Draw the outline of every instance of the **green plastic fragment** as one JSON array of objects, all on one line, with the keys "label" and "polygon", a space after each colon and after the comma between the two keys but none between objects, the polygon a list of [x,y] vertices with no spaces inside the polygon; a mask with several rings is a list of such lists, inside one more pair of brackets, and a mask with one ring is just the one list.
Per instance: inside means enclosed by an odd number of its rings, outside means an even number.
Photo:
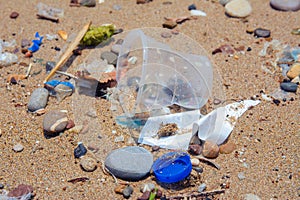
[{"label": "green plastic fragment", "polygon": [[115,30],[115,29],[114,25],[110,24],[111,25],[104,25],[97,27],[90,27],[88,31],[87,31],[85,35],[82,39],[80,43],[81,45],[88,46],[95,46],[108,39],[112,36]]}]

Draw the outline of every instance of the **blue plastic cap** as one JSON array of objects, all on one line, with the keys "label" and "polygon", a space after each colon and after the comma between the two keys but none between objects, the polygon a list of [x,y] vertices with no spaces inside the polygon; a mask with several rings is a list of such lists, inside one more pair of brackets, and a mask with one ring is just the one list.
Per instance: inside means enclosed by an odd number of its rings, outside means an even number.
[{"label": "blue plastic cap", "polygon": [[166,154],[165,154],[159,158],[155,161],[152,167],[153,172],[156,178],[159,182],[166,183],[175,183],[180,181],[186,178],[190,173],[192,169],[192,165],[190,160],[190,156],[186,153],[182,152],[170,152]]}]

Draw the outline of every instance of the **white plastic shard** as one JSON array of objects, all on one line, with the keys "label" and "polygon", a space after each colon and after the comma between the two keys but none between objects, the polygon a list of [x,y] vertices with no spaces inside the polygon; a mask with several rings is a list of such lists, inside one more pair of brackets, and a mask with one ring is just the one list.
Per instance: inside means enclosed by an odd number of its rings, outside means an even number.
[{"label": "white plastic shard", "polygon": [[201,118],[198,122],[194,123],[193,126],[192,135],[198,134],[199,139],[206,141],[207,140],[217,143],[219,145],[223,143],[227,139],[234,127],[239,117],[246,111],[251,107],[256,105],[261,102],[258,100],[244,100],[244,101],[232,103],[223,107],[218,108],[210,113]]}]

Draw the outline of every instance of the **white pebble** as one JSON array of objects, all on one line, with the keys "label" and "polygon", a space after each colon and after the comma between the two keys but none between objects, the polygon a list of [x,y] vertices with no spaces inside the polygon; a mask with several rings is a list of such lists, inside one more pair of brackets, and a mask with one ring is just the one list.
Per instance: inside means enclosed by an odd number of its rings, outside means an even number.
[{"label": "white pebble", "polygon": [[200,163],[199,159],[195,158],[191,159],[191,164],[194,166],[198,166]]},{"label": "white pebble", "polygon": [[19,152],[23,151],[24,148],[22,144],[19,143],[13,146],[13,150],[16,152]]},{"label": "white pebble", "polygon": [[190,12],[191,16],[206,16],[208,15],[204,12],[200,10],[191,10]]}]

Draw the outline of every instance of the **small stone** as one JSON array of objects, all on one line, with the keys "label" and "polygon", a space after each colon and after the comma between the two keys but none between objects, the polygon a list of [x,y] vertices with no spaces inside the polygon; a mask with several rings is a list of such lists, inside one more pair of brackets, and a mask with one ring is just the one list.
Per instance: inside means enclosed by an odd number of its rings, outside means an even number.
[{"label": "small stone", "polygon": [[191,144],[193,145],[189,145],[189,152],[192,154],[196,155],[200,155],[202,153],[202,149],[203,149],[201,145],[197,144]]},{"label": "small stone", "polygon": [[116,4],[114,6],[113,4],[113,9],[118,11],[122,9],[122,7],[120,5]]},{"label": "small stone", "polygon": [[188,10],[190,11],[191,10],[196,10],[197,9],[195,4],[192,4],[188,6]]},{"label": "small stone", "polygon": [[162,27],[163,25],[163,28],[173,29],[174,28],[178,25],[177,24],[175,21],[171,20],[167,20],[163,23]]},{"label": "small stone", "polygon": [[261,37],[266,38],[270,37],[271,33],[271,31],[266,29],[260,28],[258,28],[254,30],[254,36],[258,38]]},{"label": "small stone", "polygon": [[25,54],[26,59],[27,58],[31,58],[33,55],[31,51],[27,51]]},{"label": "small stone", "polygon": [[192,166],[198,166],[200,163],[199,159],[195,158],[192,158],[191,161]]},{"label": "small stone", "polygon": [[48,136],[53,136],[60,132],[64,131],[67,125],[69,120],[68,121],[67,113],[65,112],[60,111],[56,110],[54,110],[49,112],[44,116],[43,123],[43,128]]},{"label": "small stone", "polygon": [[129,185],[123,190],[122,194],[123,193],[124,198],[126,198],[126,199],[130,197],[133,192],[133,187]]},{"label": "small stone", "polygon": [[85,146],[81,143],[77,144],[79,145],[74,149],[74,156],[75,158],[79,158],[83,156],[87,153],[87,150]]},{"label": "small stone", "polygon": [[190,12],[191,16],[207,16],[207,15],[204,11],[198,10],[191,10]]},{"label": "small stone", "polygon": [[95,7],[96,5],[96,0],[80,0],[80,5],[82,6],[91,7]]},{"label": "small stone", "polygon": [[114,54],[118,55],[119,54],[122,47],[122,45],[120,44],[114,44],[113,46],[112,44],[111,50]]},{"label": "small stone", "polygon": [[153,157],[151,153],[144,148],[135,146],[129,146],[127,147],[126,147],[114,150],[106,157],[105,162],[105,167],[113,174],[117,177],[121,179],[134,181],[135,180],[139,180],[143,178],[147,175],[148,175],[151,169],[153,162]]},{"label": "small stone", "polygon": [[198,192],[200,193],[204,191],[206,188],[207,187],[205,183],[202,183],[198,188]]},{"label": "small stone", "polygon": [[19,15],[19,13],[14,11],[14,12],[11,13],[10,16],[11,19],[16,19]]},{"label": "small stone", "polygon": [[117,185],[114,189],[115,193],[120,194],[122,194],[123,190],[125,189],[126,185],[121,184]]},{"label": "small stone", "polygon": [[30,41],[26,39],[22,39],[21,42],[21,47],[24,48],[30,46]]},{"label": "small stone", "polygon": [[296,92],[298,87],[298,84],[291,82],[283,82],[280,84],[280,88],[285,91],[288,92]]},{"label": "small stone", "polygon": [[80,165],[83,170],[87,172],[91,172],[96,170],[97,168],[97,161],[93,158],[86,156],[82,156],[84,157],[81,157],[80,161]]},{"label": "small stone", "polygon": [[34,93],[32,93],[28,103],[28,110],[31,112],[33,112],[40,109],[45,108],[46,105],[48,100],[49,93],[47,89],[43,88],[37,88],[37,89],[32,92]]},{"label": "small stone", "polygon": [[296,63],[292,65],[287,73],[287,75],[290,79],[294,79],[295,77],[300,76],[300,63]]},{"label": "small stone", "polygon": [[29,193],[32,193],[33,191],[33,187],[29,185],[21,184],[19,185],[18,186],[18,187],[14,189],[7,194],[8,197],[16,197],[18,198]]},{"label": "small stone", "polygon": [[66,126],[66,129],[70,129],[74,127],[75,127],[75,122],[73,120],[69,120]]},{"label": "small stone", "polygon": [[244,198],[244,200],[261,200],[257,195],[249,193],[250,194],[246,194]]},{"label": "small stone", "polygon": [[161,148],[159,146],[155,145],[153,146],[152,147],[152,151],[157,151]]},{"label": "small stone", "polygon": [[236,148],[236,145],[232,142],[228,142],[226,143],[221,145],[220,148],[220,153],[223,154],[229,154],[233,152]]},{"label": "small stone", "polygon": [[13,150],[16,152],[19,152],[23,151],[24,148],[22,144],[19,143],[13,146]]},{"label": "small stone", "polygon": [[300,76],[298,76],[293,79],[290,81],[293,83],[299,84],[300,82]]},{"label": "small stone", "polygon": [[219,3],[224,6],[232,0],[219,0]]},{"label": "small stone", "polygon": [[239,174],[238,172],[238,176],[239,180],[242,180],[246,178],[244,172],[240,172]]},{"label": "small stone", "polygon": [[193,167],[194,170],[199,173],[203,173],[203,168],[201,167]]},{"label": "small stone", "polygon": [[162,32],[161,35],[162,38],[171,38],[172,36],[172,34],[168,32]]},{"label": "small stone", "polygon": [[103,60],[107,60],[108,65],[109,64],[116,65],[118,56],[114,53],[109,51],[106,51],[102,53],[101,56],[101,57]]},{"label": "small stone", "polygon": [[273,9],[284,11],[296,11],[300,10],[300,1],[298,0],[270,0],[270,4]]},{"label": "small stone", "polygon": [[51,61],[47,61],[46,64],[46,73],[48,73],[55,67],[56,63]]},{"label": "small stone", "polygon": [[0,183],[0,189],[3,189],[4,188],[4,184]]},{"label": "small stone", "polygon": [[251,14],[252,10],[252,8],[250,4],[247,0],[233,0],[231,1],[225,5],[225,10],[226,14],[232,17],[242,18],[246,17]]},{"label": "small stone", "polygon": [[204,157],[209,158],[214,158],[218,157],[219,153],[219,146],[215,143],[210,141],[206,141],[204,144],[202,153]]},{"label": "small stone", "polygon": [[151,192],[150,191],[147,191],[143,192],[143,193],[141,197],[138,197],[138,200],[148,200],[150,196]]},{"label": "small stone", "polygon": [[146,184],[142,184],[142,186],[140,188],[140,192],[145,193],[143,192],[149,191],[150,192],[155,189],[155,185],[152,183],[144,183]]}]

